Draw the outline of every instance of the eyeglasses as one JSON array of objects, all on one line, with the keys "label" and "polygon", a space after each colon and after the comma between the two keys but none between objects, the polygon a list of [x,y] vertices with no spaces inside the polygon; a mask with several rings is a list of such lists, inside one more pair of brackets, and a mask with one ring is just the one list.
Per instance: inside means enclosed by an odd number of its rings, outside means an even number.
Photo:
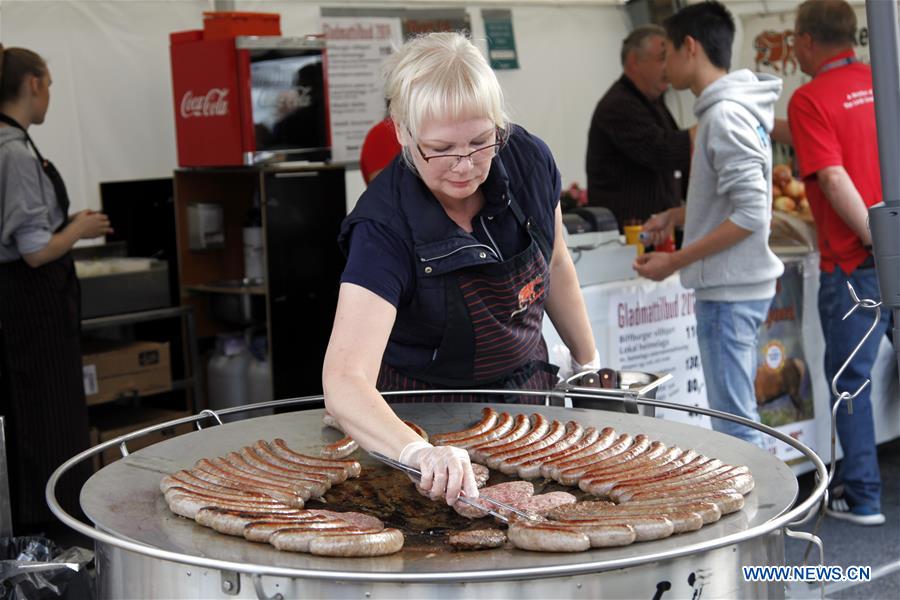
[{"label": "eyeglasses", "polygon": [[425,162],[434,167],[444,170],[451,170],[456,168],[464,159],[468,159],[472,165],[482,164],[492,159],[499,151],[505,143],[505,139],[503,135],[503,131],[498,127],[496,130],[496,137],[497,141],[493,144],[479,148],[467,154],[462,155],[456,154],[449,154],[426,156],[417,142],[416,147],[420,155]]}]

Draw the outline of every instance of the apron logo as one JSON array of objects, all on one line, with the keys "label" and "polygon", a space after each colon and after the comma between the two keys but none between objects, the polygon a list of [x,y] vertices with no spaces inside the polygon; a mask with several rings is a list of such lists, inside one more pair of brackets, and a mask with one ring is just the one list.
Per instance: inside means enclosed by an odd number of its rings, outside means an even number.
[{"label": "apron logo", "polygon": [[544,289],[543,283],[544,281],[542,276],[539,276],[534,279],[522,287],[518,294],[518,309],[512,312],[510,318],[512,319],[517,315],[524,312],[539,299]]}]

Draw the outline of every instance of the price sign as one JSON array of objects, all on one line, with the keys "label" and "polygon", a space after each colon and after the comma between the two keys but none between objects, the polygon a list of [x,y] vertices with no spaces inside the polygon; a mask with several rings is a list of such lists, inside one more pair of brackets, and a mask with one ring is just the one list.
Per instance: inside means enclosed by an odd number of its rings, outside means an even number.
[{"label": "price sign", "polygon": [[[606,337],[609,366],[622,371],[638,371],[659,374],[671,373],[674,377],[657,391],[656,399],[697,407],[708,407],[705,384],[697,339],[697,330],[694,310],[695,302],[694,291],[683,288],[676,275],[660,283],[641,282],[619,288],[610,296],[608,304],[610,330]],[[708,417],[696,413],[659,409],[656,413],[664,418],[707,427],[711,426]]]}]

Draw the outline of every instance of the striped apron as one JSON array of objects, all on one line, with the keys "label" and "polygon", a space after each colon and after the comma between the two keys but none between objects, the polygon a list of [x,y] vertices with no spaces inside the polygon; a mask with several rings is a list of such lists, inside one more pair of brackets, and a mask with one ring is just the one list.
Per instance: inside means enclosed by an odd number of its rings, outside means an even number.
[{"label": "striped apron", "polygon": [[[53,518],[45,501],[44,488],[52,472],[65,461],[89,446],[88,415],[84,395],[80,340],[80,289],[71,255],[67,254],[55,261],[34,269],[21,260],[0,264],[0,349],[2,353],[0,413],[5,416],[10,493],[14,525],[19,535],[52,522]],[[80,516],[78,497],[80,488],[90,473],[88,463],[83,463],[57,485],[57,496],[66,512]],[[55,194],[64,214],[68,211],[68,197],[63,180],[52,164],[42,158],[35,148],[44,171],[52,182]],[[65,218],[60,230],[68,223]]]},{"label": "striped apron", "polygon": [[[506,389],[549,390],[555,385],[557,368],[547,362],[547,348],[542,335],[543,306],[549,292],[550,276],[548,261],[553,249],[512,199],[510,206],[519,224],[527,230],[531,242],[522,252],[505,261],[466,267],[444,278],[448,300],[448,318],[443,339],[427,369],[418,372],[408,369],[401,371],[383,362],[376,385],[378,391],[485,388]],[[505,402],[544,404],[544,398],[536,396],[449,394],[425,394],[387,399],[396,402]],[[453,377],[453,385],[448,385],[447,374],[455,371],[466,375]]]}]

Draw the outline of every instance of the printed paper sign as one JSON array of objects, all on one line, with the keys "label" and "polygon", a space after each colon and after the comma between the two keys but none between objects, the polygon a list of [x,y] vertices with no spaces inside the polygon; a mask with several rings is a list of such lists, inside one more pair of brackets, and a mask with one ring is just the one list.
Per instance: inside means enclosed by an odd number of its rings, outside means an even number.
[{"label": "printed paper sign", "polygon": [[[607,337],[609,366],[621,371],[636,371],[659,374],[671,373],[674,377],[657,391],[656,399],[696,407],[708,408],[705,385],[697,338],[697,331],[694,310],[694,291],[683,288],[675,276],[660,284],[637,284],[621,288],[609,297],[609,317],[610,331]],[[709,416],[675,410],[657,409],[657,415],[667,419],[711,428]]]}]

